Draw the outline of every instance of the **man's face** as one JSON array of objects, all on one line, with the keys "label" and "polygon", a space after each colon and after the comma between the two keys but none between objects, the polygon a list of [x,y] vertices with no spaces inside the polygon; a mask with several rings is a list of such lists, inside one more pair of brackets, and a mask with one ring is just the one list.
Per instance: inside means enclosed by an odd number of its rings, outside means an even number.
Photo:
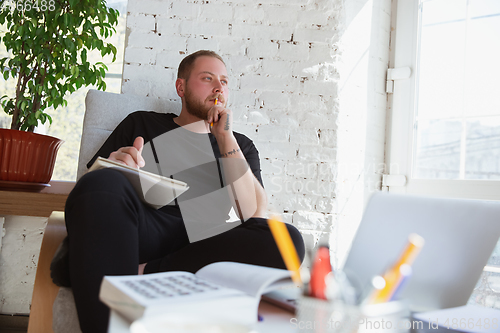
[{"label": "man's face", "polygon": [[229,93],[228,88],[228,80],[226,67],[219,59],[207,56],[201,56],[195,60],[194,65],[188,80],[185,82],[184,99],[186,110],[191,114],[206,121],[208,112],[214,105],[216,97],[219,105],[226,106]]}]

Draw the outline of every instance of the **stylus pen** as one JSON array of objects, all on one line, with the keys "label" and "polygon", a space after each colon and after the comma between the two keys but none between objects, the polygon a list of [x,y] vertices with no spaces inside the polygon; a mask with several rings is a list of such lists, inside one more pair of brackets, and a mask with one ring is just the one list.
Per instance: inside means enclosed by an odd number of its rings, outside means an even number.
[{"label": "stylus pen", "polygon": [[164,176],[163,175],[159,161],[156,151],[153,141],[152,139],[150,142],[150,143],[152,150],[156,165],[157,165],[158,172],[160,176]]}]

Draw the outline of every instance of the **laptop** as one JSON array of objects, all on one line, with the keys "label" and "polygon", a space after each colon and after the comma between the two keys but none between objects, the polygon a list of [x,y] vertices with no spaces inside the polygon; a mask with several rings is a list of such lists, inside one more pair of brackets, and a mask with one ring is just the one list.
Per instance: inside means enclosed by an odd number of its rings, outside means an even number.
[{"label": "laptop", "polygon": [[411,277],[400,294],[400,298],[406,300],[412,311],[422,311],[461,306],[466,304],[500,236],[500,202],[488,201],[425,197],[377,192],[370,199],[352,244],[344,266],[344,271],[356,286],[366,291],[375,275],[380,275],[396,261],[407,242],[409,233],[417,233],[425,239],[425,244],[412,266],[413,272]]}]

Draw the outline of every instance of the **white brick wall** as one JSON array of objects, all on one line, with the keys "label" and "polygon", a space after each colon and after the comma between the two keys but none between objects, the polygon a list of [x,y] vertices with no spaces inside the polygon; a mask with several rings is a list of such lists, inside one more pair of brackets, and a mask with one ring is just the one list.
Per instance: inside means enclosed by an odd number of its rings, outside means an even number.
[{"label": "white brick wall", "polygon": [[[180,103],[174,88],[177,65],[184,56],[199,49],[215,50],[226,60],[231,82],[231,107],[235,113],[235,129],[252,138],[261,154],[263,176],[272,211],[282,214],[284,221],[295,224],[309,240],[329,237],[336,255],[335,262],[341,261],[359,220],[366,194],[366,183],[378,179],[379,175],[362,172],[366,155],[373,164],[383,160],[385,114],[384,75],[388,60],[390,0],[262,0],[258,2],[247,0],[226,1],[216,0],[208,2],[189,0],[129,0],[127,28],[129,34],[125,57],[123,92],[132,94],[167,97]],[[352,163],[360,166],[358,174],[341,167]],[[352,189],[362,183],[360,192]]]},{"label": "white brick wall", "polygon": [[5,216],[7,217],[0,217],[0,238],[4,236],[1,243],[0,268],[0,314],[29,314],[34,283],[37,268],[38,258],[43,235],[48,219],[41,217]]}]

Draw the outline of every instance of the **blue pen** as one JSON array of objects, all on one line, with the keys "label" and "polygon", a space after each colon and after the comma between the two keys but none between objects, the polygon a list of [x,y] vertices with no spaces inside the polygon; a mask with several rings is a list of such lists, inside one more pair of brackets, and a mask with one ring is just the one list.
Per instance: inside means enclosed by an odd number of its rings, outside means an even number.
[{"label": "blue pen", "polygon": [[411,266],[407,264],[402,264],[399,270],[401,274],[401,279],[399,282],[397,287],[390,298],[389,301],[393,301],[397,299],[402,290],[408,282],[411,277],[412,273],[412,268]]},{"label": "blue pen", "polygon": [[258,321],[261,322],[265,319],[259,314],[258,315]]}]

